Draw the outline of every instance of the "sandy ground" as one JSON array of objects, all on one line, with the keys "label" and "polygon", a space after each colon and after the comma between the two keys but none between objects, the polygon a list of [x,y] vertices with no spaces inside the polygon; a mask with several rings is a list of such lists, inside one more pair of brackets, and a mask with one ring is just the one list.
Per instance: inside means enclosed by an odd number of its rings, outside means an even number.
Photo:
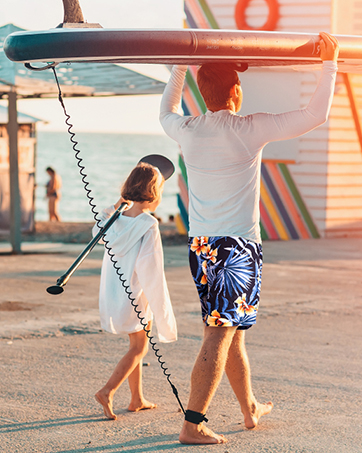
[{"label": "sandy ground", "polygon": [[[1,290],[0,295],[0,451],[4,453],[53,452],[61,453],[130,452],[231,452],[286,453],[326,452],[345,453],[362,452],[362,315],[362,239],[264,242],[265,261],[260,312],[257,325],[247,332],[247,344],[252,370],[254,391],[260,401],[273,400],[275,407],[271,414],[263,418],[258,428],[252,431],[245,430],[240,409],[226,379],[221,384],[207,414],[210,428],[228,437],[228,444],[211,446],[183,446],[177,440],[183,419],[177,401],[152,352],[145,357],[150,366],[143,367],[145,397],[159,405],[156,410],[139,413],[128,413],[129,389],[125,382],[116,395],[113,408],[120,418],[116,421],[107,421],[93,397],[129,345],[127,339],[102,332],[99,327],[97,300],[102,251],[100,246],[95,249],[68,283],[63,294],[54,297],[45,292],[70,265],[84,247],[76,244],[27,243],[23,245],[24,255],[10,256],[8,243],[0,243]],[[201,342],[202,329],[196,292],[188,271],[186,245],[165,246],[166,274],[178,323],[179,339],[176,343],[158,345],[183,403],[187,405],[190,373]]]}]

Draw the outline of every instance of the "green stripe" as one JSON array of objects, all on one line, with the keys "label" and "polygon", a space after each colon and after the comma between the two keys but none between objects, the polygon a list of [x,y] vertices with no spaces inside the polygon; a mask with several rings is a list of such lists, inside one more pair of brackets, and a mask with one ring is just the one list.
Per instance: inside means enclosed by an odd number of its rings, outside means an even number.
[{"label": "green stripe", "polygon": [[186,81],[196,100],[202,113],[206,113],[207,109],[203,99],[198,89],[196,82],[195,82],[193,77],[189,70],[188,70],[186,74]]},{"label": "green stripe", "polygon": [[208,5],[206,1],[207,0],[199,0],[199,3],[212,29],[219,29],[219,27]]},{"label": "green stripe", "polygon": [[187,173],[184,161],[181,154],[179,154],[179,159],[178,161],[181,172],[182,175],[187,187],[188,187],[188,184]]},{"label": "green stripe", "polygon": [[261,222],[260,223],[260,227],[261,239],[264,240],[268,240],[269,238]]},{"label": "green stripe", "polygon": [[291,192],[303,217],[304,220],[308,227],[311,234],[313,238],[321,238],[316,227],[308,211],[298,190],[291,176],[286,164],[279,163],[278,165]]},{"label": "green stripe", "polygon": [[180,194],[177,194],[177,202],[181,218],[184,224],[186,231],[190,230],[189,229],[189,223],[188,216],[187,207],[185,207],[182,201]]}]

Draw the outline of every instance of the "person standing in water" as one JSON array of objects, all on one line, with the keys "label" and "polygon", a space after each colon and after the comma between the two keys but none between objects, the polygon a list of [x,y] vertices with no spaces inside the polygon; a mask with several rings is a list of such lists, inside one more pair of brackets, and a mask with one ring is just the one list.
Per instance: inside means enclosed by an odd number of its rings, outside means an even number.
[{"label": "person standing in water", "polygon": [[52,167],[47,167],[46,171],[50,177],[50,179],[46,185],[46,196],[48,199],[48,203],[49,221],[61,221],[58,211],[59,202],[61,195],[60,188],[61,190],[62,183],[60,175],[58,175]]}]

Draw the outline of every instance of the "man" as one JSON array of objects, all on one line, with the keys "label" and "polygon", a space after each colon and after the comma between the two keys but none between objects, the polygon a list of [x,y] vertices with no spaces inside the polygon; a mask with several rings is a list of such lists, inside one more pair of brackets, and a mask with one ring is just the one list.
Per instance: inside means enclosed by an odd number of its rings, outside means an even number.
[{"label": "man", "polygon": [[239,78],[234,68],[229,65],[203,64],[199,69],[197,78],[198,86],[208,109],[207,114],[196,117],[182,116],[177,113],[181,98],[187,66],[174,66],[161,103],[160,121],[166,133],[180,144],[187,170],[189,190],[189,251],[191,271],[199,293],[205,327],[203,343],[192,372],[190,397],[183,427],[179,439],[184,444],[209,444],[226,442],[225,436],[216,434],[204,425],[206,411],[225,371],[241,407],[246,427],[250,429],[256,427],[261,416],[269,413],[274,405],[270,402],[263,404],[258,403],[252,391],[249,364],[244,342],[245,330],[255,324],[259,301],[262,261],[262,251],[259,224],[260,173],[262,149],[268,142],[293,138],[309,131],[326,122],[332,100],[337,69],[338,43],[333,36],[320,32],[320,56],[323,63],[322,75],[313,97],[306,108],[282,114],[258,113],[244,117],[236,115],[241,107],[242,95]]}]

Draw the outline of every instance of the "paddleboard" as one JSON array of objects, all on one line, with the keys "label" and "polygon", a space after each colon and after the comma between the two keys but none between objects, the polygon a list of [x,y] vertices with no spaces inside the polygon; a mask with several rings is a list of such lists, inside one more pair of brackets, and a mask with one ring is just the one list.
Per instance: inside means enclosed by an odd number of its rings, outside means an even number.
[{"label": "paddleboard", "polygon": [[[258,31],[183,29],[179,30],[76,28],[58,28],[45,31],[29,31],[13,33],[5,39],[4,50],[8,58],[14,62],[33,63],[42,62],[51,63],[91,62],[124,63],[177,64],[198,65],[208,62],[226,62],[245,63],[250,67],[303,66],[320,64],[319,51],[319,36],[315,33],[297,33]],[[336,35],[340,45],[339,70],[343,72],[362,72],[362,36]]]}]

